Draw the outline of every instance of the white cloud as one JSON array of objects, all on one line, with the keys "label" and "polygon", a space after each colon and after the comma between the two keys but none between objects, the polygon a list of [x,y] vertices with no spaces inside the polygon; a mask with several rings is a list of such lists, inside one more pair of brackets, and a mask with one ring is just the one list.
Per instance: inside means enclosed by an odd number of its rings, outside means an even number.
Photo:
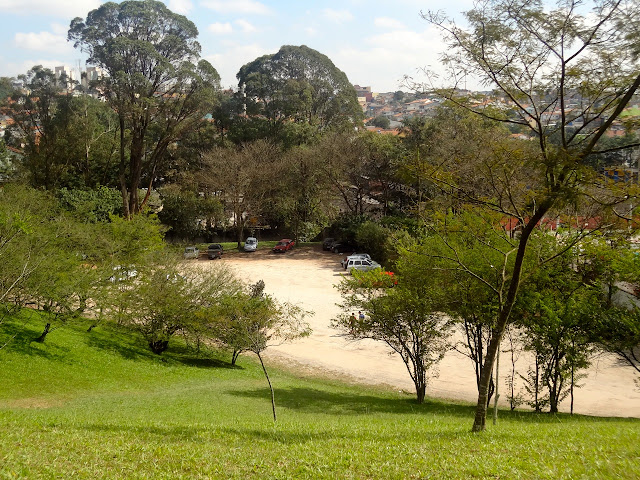
[{"label": "white cloud", "polygon": [[66,54],[70,53],[73,49],[72,45],[66,41],[66,31],[62,34],[44,31],[37,33],[33,32],[27,33],[16,33],[14,37],[14,43],[17,48],[45,52],[49,53]]},{"label": "white cloud", "polygon": [[386,17],[380,17],[374,19],[374,25],[377,27],[382,29],[401,30],[405,28],[404,24],[398,20],[392,18]]},{"label": "white cloud", "polygon": [[324,17],[335,23],[342,23],[353,20],[354,17],[352,13],[346,10],[323,9],[322,13]]},{"label": "white cloud", "polygon": [[266,15],[271,14],[271,10],[267,6],[260,2],[253,0],[203,0],[201,5],[217,12],[226,14],[233,13],[251,14],[260,15]]},{"label": "white cloud", "polygon": [[193,3],[189,0],[169,0],[167,7],[172,11],[179,14],[184,15],[188,14],[193,8]]},{"label": "white cloud", "polygon": [[208,30],[213,33],[219,35],[224,35],[229,34],[233,32],[233,28],[231,24],[229,23],[215,23],[210,25],[209,24]]},{"label": "white cloud", "polygon": [[25,74],[29,70],[36,65],[40,65],[53,71],[56,66],[66,65],[70,67],[70,64],[61,60],[41,59],[30,60],[24,60],[18,63],[14,62],[0,63],[0,76],[16,77],[21,74]]},{"label": "white cloud", "polygon": [[275,53],[278,49],[278,47],[272,49],[258,44],[252,44],[244,45],[229,43],[220,46],[220,51],[225,53],[206,55],[204,56],[217,70],[221,78],[221,84],[223,88],[232,88],[237,89],[237,83],[236,75],[242,66],[250,62],[263,55]]},{"label": "white cloud", "polygon": [[336,52],[324,52],[330,57],[337,67],[346,73],[350,82],[362,85],[370,85],[378,92],[393,91],[408,88],[402,84],[405,75],[413,77],[418,81],[426,80],[420,69],[432,70],[442,74],[443,70],[439,61],[439,54],[447,48],[438,31],[430,27],[423,32],[403,31],[384,33],[367,38],[356,48],[344,48]]},{"label": "white cloud", "polygon": [[25,15],[32,15],[36,13],[39,15],[47,15],[59,18],[65,18],[70,19],[77,16],[86,17],[88,12],[99,7],[103,3],[99,0],[57,0],[53,1],[49,0],[0,0],[0,11],[4,13],[9,13]]},{"label": "white cloud", "polygon": [[247,21],[243,19],[239,19],[234,21],[234,23],[239,26],[241,30],[245,33],[252,33],[257,31],[256,27],[254,25]]},{"label": "white cloud", "polygon": [[51,23],[51,29],[53,33],[57,35],[66,37],[69,29],[69,25],[68,24],[66,25],[57,23],[53,23],[52,25]]}]

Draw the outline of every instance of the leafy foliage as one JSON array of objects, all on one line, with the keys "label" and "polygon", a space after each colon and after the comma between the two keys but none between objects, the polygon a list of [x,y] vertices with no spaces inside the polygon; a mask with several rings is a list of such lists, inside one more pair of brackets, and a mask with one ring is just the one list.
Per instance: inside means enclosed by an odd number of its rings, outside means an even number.
[{"label": "leafy foliage", "polygon": [[[418,403],[422,403],[425,398],[429,371],[433,370],[449,348],[448,339],[450,331],[450,323],[438,310],[438,297],[433,294],[435,290],[411,269],[399,263],[397,285],[394,286],[395,281],[378,269],[367,272],[354,272],[351,278],[345,277],[338,287],[344,296],[343,313],[331,322],[333,326],[340,329],[347,337],[356,340],[367,338],[384,342],[401,357],[415,386]],[[356,310],[365,313],[357,318],[352,312]]]},{"label": "leafy foliage", "polygon": [[342,129],[359,124],[362,118],[362,111],[358,103],[355,90],[343,72],[336,68],[328,57],[308,47],[304,46],[284,46],[275,54],[262,56],[243,66],[237,74],[239,84],[247,95],[247,112],[251,115],[263,115],[272,121],[283,122],[290,120],[312,124],[322,128],[330,127]]},{"label": "leafy foliage", "polygon": [[[122,196],[124,211],[127,216],[137,213],[142,205],[137,196],[143,178],[151,187],[169,146],[200,122],[207,110],[213,107],[215,93],[219,85],[219,75],[209,63],[199,59],[200,46],[196,39],[198,32],[194,24],[183,16],[173,13],[161,2],[150,0],[117,3],[109,2],[90,12],[85,20],[76,17],[71,23],[68,38],[89,54],[88,63],[98,66],[107,74],[98,82],[108,102],[117,114],[121,131],[119,167],[120,187],[129,197]],[[131,135],[128,141],[123,134],[126,128]],[[128,147],[128,159],[124,154]]]}]

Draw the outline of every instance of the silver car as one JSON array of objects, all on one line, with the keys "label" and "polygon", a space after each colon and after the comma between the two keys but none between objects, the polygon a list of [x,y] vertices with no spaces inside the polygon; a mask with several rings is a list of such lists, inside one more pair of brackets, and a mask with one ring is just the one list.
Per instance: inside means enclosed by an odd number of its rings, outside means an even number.
[{"label": "silver car", "polygon": [[371,258],[369,254],[363,253],[359,253],[361,254],[354,254],[344,257],[341,261],[341,265],[345,270],[347,267],[347,265],[350,259],[362,259],[371,260]]},{"label": "silver car", "polygon": [[198,247],[193,246],[191,247],[186,247],[183,254],[183,258],[186,259],[198,258],[200,253]]},{"label": "silver car", "polygon": [[256,238],[254,237],[249,237],[245,240],[244,247],[244,251],[247,252],[255,252],[257,248],[258,242]]},{"label": "silver car", "polygon": [[347,265],[347,269],[351,272],[355,270],[362,271],[368,271],[373,270],[377,268],[381,268],[380,264],[372,260],[368,259],[359,259],[355,258],[357,259],[352,259],[348,261]]}]

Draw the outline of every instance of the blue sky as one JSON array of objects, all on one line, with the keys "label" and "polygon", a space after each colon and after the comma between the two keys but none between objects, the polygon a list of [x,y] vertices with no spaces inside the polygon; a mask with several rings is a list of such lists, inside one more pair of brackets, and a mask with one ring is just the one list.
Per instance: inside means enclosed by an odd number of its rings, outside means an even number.
[{"label": "blue sky", "polygon": [[[403,89],[401,82],[404,75],[419,76],[419,68],[426,67],[438,71],[438,54],[445,48],[439,32],[420,18],[420,10],[442,10],[452,17],[472,8],[472,0],[344,0],[340,1],[246,0],[163,0],[172,11],[185,15],[198,26],[203,58],[209,60],[222,76],[222,87],[237,87],[235,76],[241,66],[262,55],[277,52],[282,45],[306,45],[328,56],[338,68],[345,72],[352,83],[371,87],[375,93]],[[77,16],[86,18],[87,13],[101,4],[102,0],[0,0],[0,76],[15,76],[38,64],[51,68],[60,64],[77,68],[79,62],[84,68],[84,58],[65,38],[71,19]]]}]

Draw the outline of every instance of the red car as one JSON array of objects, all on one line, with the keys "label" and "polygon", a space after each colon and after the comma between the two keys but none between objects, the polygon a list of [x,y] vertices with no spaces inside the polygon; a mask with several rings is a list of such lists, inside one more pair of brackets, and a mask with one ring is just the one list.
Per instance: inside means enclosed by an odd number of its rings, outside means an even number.
[{"label": "red car", "polygon": [[275,253],[283,253],[293,248],[295,244],[295,241],[290,239],[281,239],[275,246],[273,249],[274,254]]}]

